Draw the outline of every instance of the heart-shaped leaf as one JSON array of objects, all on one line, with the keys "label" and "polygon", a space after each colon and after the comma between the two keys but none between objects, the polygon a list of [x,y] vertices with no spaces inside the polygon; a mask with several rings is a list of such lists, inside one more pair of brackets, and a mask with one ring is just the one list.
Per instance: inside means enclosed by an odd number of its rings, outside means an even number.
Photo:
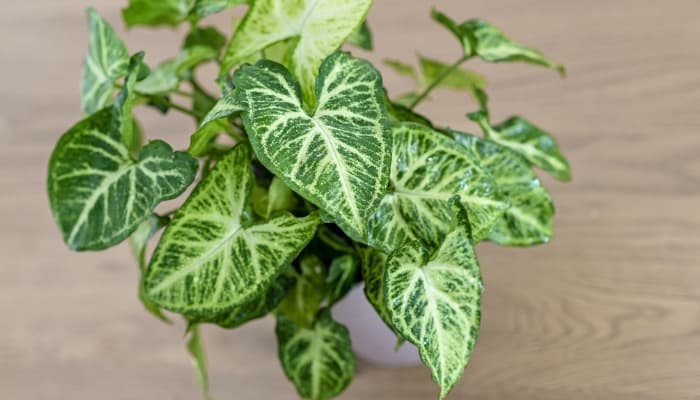
[{"label": "heart-shaped leaf", "polygon": [[349,384],[354,376],[356,369],[356,360],[352,349],[348,330],[342,325],[334,321],[328,311],[324,310],[320,313],[312,328],[307,328],[298,325],[283,315],[277,316],[276,334],[278,339],[279,353],[281,364],[286,375],[295,385],[300,396],[305,399],[318,400],[324,400],[332,398],[341,393]]},{"label": "heart-shaped leaf", "polygon": [[550,134],[521,117],[515,116],[497,125],[491,126],[488,120],[488,113],[482,112],[468,114],[470,118],[476,121],[481,127],[487,139],[507,148],[522,156],[530,163],[550,173],[558,180],[567,181],[571,179],[570,167],[568,162],[561,152],[554,137]]},{"label": "heart-shaped leaf", "polygon": [[219,161],[176,213],[164,233],[152,257],[145,280],[146,296],[163,308],[193,316],[219,314],[244,304],[261,295],[313,237],[319,220],[314,214],[299,219],[286,212],[264,221],[254,221],[248,207],[248,199],[253,186],[250,149],[244,144],[240,144]]},{"label": "heart-shaped leaf", "polygon": [[502,146],[487,140],[483,140],[471,135],[453,132],[457,140],[473,154],[477,154],[482,164],[493,176],[499,188],[510,201],[510,206],[488,235],[488,239],[503,245],[526,246],[549,242],[552,236],[552,220],[554,209],[551,197],[529,165],[521,156]]},{"label": "heart-shaped leaf", "polygon": [[298,84],[283,66],[263,59],[254,66],[242,66],[234,76],[237,100],[245,109],[241,115],[255,153],[261,162],[292,189],[327,213],[349,236],[358,241],[366,241],[367,219],[375,209],[386,188],[391,157],[391,140],[380,75],[368,62],[356,59],[343,52],[336,52],[323,62],[316,88],[318,105],[312,116],[303,110]]},{"label": "heart-shaped leaf", "polygon": [[163,201],[177,197],[192,183],[197,170],[197,161],[184,152],[173,152],[171,147],[163,141],[152,141],[141,150],[137,160],[132,159],[127,144],[133,139],[124,139],[133,135],[133,121],[130,108],[133,101],[134,69],[140,65],[141,56],[135,56],[131,63],[131,70],[124,88],[113,106],[101,110],[75,125],[63,135],[52,154],[49,166],[48,189],[51,206],[55,218],[69,247],[75,250],[97,250],[107,248],[124,240],[136,230],[140,223],[150,216],[156,205]]},{"label": "heart-shaped leaf", "polygon": [[395,251],[388,260],[384,285],[385,304],[391,316],[393,327],[401,336],[418,347],[421,360],[432,372],[433,379],[441,387],[440,398],[444,398],[460,378],[470,358],[479,331],[482,285],[480,272],[469,231],[464,209],[460,209],[455,217],[460,220],[437,248],[427,248],[417,242],[408,243]]},{"label": "heart-shaped leaf", "polygon": [[96,13],[95,9],[89,8],[87,12],[90,33],[88,52],[84,60],[81,84],[81,102],[83,113],[92,114],[111,103],[114,90],[114,83],[120,78],[126,75],[129,63],[129,55],[125,44],[119,39],[111,26]]},{"label": "heart-shaped leaf", "polygon": [[459,194],[461,203],[468,208],[474,236],[479,240],[486,236],[495,222],[499,219],[508,205],[507,201],[497,189],[492,176],[479,164],[479,160],[467,154],[463,146],[446,136],[425,126],[408,122],[393,124],[393,156],[389,189],[369,222],[369,244],[389,253],[408,240],[420,240],[432,245],[438,245],[450,228],[450,213],[449,200]]},{"label": "heart-shaped leaf", "polygon": [[301,87],[305,101],[311,109],[314,105],[314,87],[321,63],[328,56],[339,48],[350,34],[357,29],[364,20],[371,5],[372,0],[327,0],[323,1],[313,0],[286,1],[272,0],[256,0],[235,32],[222,61],[222,74],[228,73],[232,67],[246,61],[253,55],[273,44],[291,38],[296,38],[296,44],[291,51],[291,69],[296,77],[301,83]]}]

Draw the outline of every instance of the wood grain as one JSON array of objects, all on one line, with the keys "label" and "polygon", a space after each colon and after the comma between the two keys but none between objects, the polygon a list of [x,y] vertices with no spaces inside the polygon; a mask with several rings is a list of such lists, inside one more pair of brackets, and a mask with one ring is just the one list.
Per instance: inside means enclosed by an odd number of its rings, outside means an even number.
[{"label": "wood grain", "polygon": [[[550,245],[529,249],[510,249],[484,245],[479,248],[486,286],[483,326],[474,357],[452,399],[700,399],[700,101],[700,3],[696,0],[615,0],[568,1],[556,0],[473,0],[466,2],[443,0],[434,3],[454,16],[486,18],[524,42],[534,44],[569,67],[569,77],[560,81],[553,72],[525,66],[474,64],[490,77],[490,91],[496,120],[516,112],[555,132],[573,165],[574,182],[565,186],[544,178],[557,200],[556,238]],[[0,54],[2,73],[0,93],[0,252],[4,260],[0,269],[0,397],[10,399],[197,399],[196,383],[183,347],[181,324],[169,327],[149,317],[136,301],[136,270],[125,246],[103,253],[76,254],[66,250],[50,217],[44,184],[48,154],[59,136],[79,115],[78,87],[80,66],[87,41],[83,10],[88,0],[15,2],[0,13]],[[214,396],[218,399],[287,399],[295,396],[278,365],[271,320],[262,320],[235,332],[207,329]],[[457,44],[427,17],[432,1],[377,0],[370,17],[380,55],[410,61],[415,51],[448,61],[458,57]],[[341,399],[431,399],[437,392],[424,368],[390,369],[362,364],[354,383]],[[462,115],[475,107],[466,96],[439,91],[420,111],[451,127],[474,131]],[[171,32],[136,29],[124,34],[132,51],[145,49],[150,63],[174,53],[180,41],[171,40]],[[146,111],[141,116],[149,134],[185,145],[190,130],[181,117],[165,118]],[[91,4],[116,25],[121,0],[92,0]],[[408,82],[387,72],[386,84],[395,95],[408,88]],[[219,26],[228,26],[232,13],[213,19]]]}]

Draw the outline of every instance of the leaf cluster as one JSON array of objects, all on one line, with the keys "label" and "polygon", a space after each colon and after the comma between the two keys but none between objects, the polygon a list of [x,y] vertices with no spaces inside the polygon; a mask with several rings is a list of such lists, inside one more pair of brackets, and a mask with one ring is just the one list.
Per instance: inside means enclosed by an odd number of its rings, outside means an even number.
[{"label": "leaf cluster", "polygon": [[[381,73],[370,63],[340,49],[346,44],[370,51],[374,45],[366,19],[372,0],[252,0],[130,0],[122,15],[127,26],[190,26],[177,55],[156,66],[147,66],[142,52],[131,54],[109,24],[92,9],[88,9],[89,45],[83,68],[81,95],[84,117],[62,135],[50,159],[47,184],[51,210],[69,248],[79,251],[107,249],[129,239],[141,272],[139,296],[148,311],[167,322],[166,311],[179,314],[188,322],[189,346],[205,398],[209,387],[199,325],[207,323],[230,329],[272,313],[276,318],[279,356],[283,370],[303,398],[328,399],[339,395],[351,381],[357,368],[348,330],[333,318],[332,309],[354,286],[363,284],[366,297],[399,340],[416,344],[444,399],[458,381],[471,356],[479,331],[482,280],[474,245],[483,240],[511,246],[535,245],[551,240],[554,209],[551,197],[534,172],[534,166],[563,181],[570,180],[570,167],[550,134],[518,115],[493,124],[488,111],[485,77],[461,66],[472,57],[489,62],[522,62],[565,71],[537,50],[517,43],[483,20],[471,20],[460,23],[434,9],[431,17],[455,36],[463,53],[451,64],[419,55],[419,70],[402,61],[387,60],[386,65],[399,74],[413,78],[414,90],[392,100],[383,85]],[[482,136],[447,129],[413,110],[439,88],[469,92],[479,107],[467,116],[482,129]],[[194,118],[188,150],[176,151],[162,138],[148,141],[133,113],[134,107],[153,107],[165,115],[181,112]],[[248,10],[230,38],[203,22],[207,16],[246,3]],[[197,80],[199,68],[209,63],[219,66],[218,95]],[[181,196],[193,187],[176,211],[163,212],[160,203]],[[162,230],[152,253],[148,242]]]}]

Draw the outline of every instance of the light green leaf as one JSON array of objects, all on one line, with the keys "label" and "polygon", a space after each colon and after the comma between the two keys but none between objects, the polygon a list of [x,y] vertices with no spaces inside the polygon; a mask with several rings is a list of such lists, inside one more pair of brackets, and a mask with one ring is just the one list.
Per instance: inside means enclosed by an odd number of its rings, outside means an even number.
[{"label": "light green leaf", "polygon": [[438,245],[450,228],[451,214],[449,200],[456,196],[460,196],[460,201],[469,210],[472,229],[477,240],[484,238],[508,206],[507,201],[497,189],[493,177],[480,165],[479,160],[469,156],[461,145],[445,135],[419,124],[406,122],[395,124],[393,130],[393,157],[389,189],[369,222],[369,245],[391,252],[407,240],[420,240],[432,245]]},{"label": "light green leaf", "polygon": [[244,109],[235,99],[230,90],[225,90],[222,96],[209,111],[201,122],[199,127],[191,137],[188,152],[195,156],[201,156],[205,154],[212,140],[220,133],[230,129],[229,124],[228,117],[233,116]]},{"label": "light green leaf", "polygon": [[386,188],[391,157],[391,137],[379,73],[368,62],[352,58],[348,53],[336,52],[323,62],[316,88],[319,105],[311,116],[303,110],[298,86],[288,71],[279,64],[264,60],[253,66],[242,66],[234,76],[237,99],[246,110],[241,114],[253,148],[261,163],[286,183],[289,187],[333,217],[335,222],[352,238],[359,241],[366,241],[367,219],[376,207]]},{"label": "light green leaf", "polygon": [[263,317],[275,309],[295,284],[295,278],[288,274],[282,273],[262,294],[239,306],[234,307],[232,310],[209,317],[193,319],[193,322],[201,323],[206,322],[213,323],[223,328],[232,329],[242,325],[250,321]]},{"label": "light green leaf", "polygon": [[[444,88],[466,92],[476,99],[476,91],[485,89],[486,81],[484,77],[473,71],[463,68],[456,68],[444,77],[437,86],[439,88]],[[423,88],[427,87],[439,77],[447,70],[452,67],[439,61],[424,57],[419,56],[420,63],[423,76],[422,81]]]},{"label": "light green leaf", "polygon": [[200,127],[205,125],[210,122],[220,119],[229,117],[240,112],[244,109],[243,105],[237,101],[231,91],[225,90],[222,96],[208,113],[200,125]]},{"label": "light green leaf", "polygon": [[371,248],[366,248],[361,253],[362,260],[361,261],[362,274],[365,286],[364,291],[366,298],[386,325],[393,330],[392,321],[386,304],[384,291],[386,272],[387,255],[381,251]]},{"label": "light green leaf", "polygon": [[390,59],[386,59],[382,62],[396,73],[400,75],[412,78],[417,81],[418,79],[418,74],[416,70],[412,65],[404,63],[398,60]]},{"label": "light green leaf", "polygon": [[328,276],[326,280],[329,288],[328,301],[329,305],[333,305],[340,300],[350,291],[357,281],[359,269],[355,258],[351,255],[347,254],[334,259],[330,266]]},{"label": "light green leaf", "polygon": [[554,209],[551,197],[532,170],[529,164],[520,156],[509,149],[487,140],[483,140],[471,135],[453,132],[456,139],[469,150],[470,154],[478,156],[483,166],[491,172],[499,188],[510,201],[510,206],[488,235],[488,239],[503,245],[526,246],[549,242],[552,236],[552,220]]},{"label": "light green leaf", "polygon": [[201,392],[203,400],[210,400],[209,387],[209,381],[207,369],[207,359],[202,337],[199,328],[198,324],[193,324],[188,327],[188,330],[190,337],[187,342],[187,349],[190,354],[192,361],[192,363],[197,373],[198,382]]},{"label": "light green leaf", "polygon": [[431,10],[431,18],[447,29],[458,39],[462,47],[464,56],[472,56],[477,45],[476,42],[476,37],[472,31],[463,27],[448,16],[435,9]]},{"label": "light green leaf", "polygon": [[136,91],[140,93],[150,95],[165,94],[178,88],[182,80],[187,78],[193,68],[203,63],[217,58],[218,54],[214,48],[203,46],[195,46],[182,49],[176,58],[165,61],[151,71],[147,78],[136,84]]},{"label": "light green leaf", "polygon": [[226,75],[232,67],[243,62],[253,55],[275,43],[287,39],[294,38],[298,39],[291,53],[291,69],[295,76],[301,83],[304,101],[311,110],[314,105],[314,86],[322,61],[341,46],[348,36],[364,21],[372,2],[371,0],[356,0],[352,1],[338,0],[302,0],[290,1],[268,0],[256,0],[235,32],[223,59],[221,72]]},{"label": "light green leaf", "polygon": [[[160,202],[177,197],[190,185],[196,175],[197,161],[185,153],[175,151],[164,141],[152,141],[142,149],[137,160],[132,159],[123,138],[129,129],[133,129],[131,116],[127,105],[131,103],[130,88],[133,84],[134,74],[130,74],[126,86],[113,107],[102,109],[71,128],[63,135],[52,154],[49,166],[48,189],[52,211],[68,246],[75,250],[97,250],[106,248],[118,243],[130,236]],[[132,65],[141,61],[133,60]]]},{"label": "light green leaf", "polygon": [[273,177],[272,181],[267,191],[265,191],[254,205],[256,213],[264,218],[268,218],[274,213],[278,211],[291,211],[297,203],[297,200],[293,192],[277,177]]},{"label": "light green leaf", "polygon": [[470,358],[479,330],[482,283],[478,264],[469,231],[464,209],[459,211],[459,222],[435,251],[416,242],[409,243],[399,248],[390,257],[387,263],[384,286],[386,306],[392,319],[392,324],[401,336],[418,347],[421,360],[432,372],[433,379],[441,388],[440,399],[444,399],[460,378]]},{"label": "light green leaf", "polygon": [[315,322],[312,328],[307,328],[297,325],[291,320],[282,315],[277,316],[276,334],[278,339],[279,353],[281,364],[286,375],[295,385],[300,396],[305,399],[318,400],[330,399],[340,394],[349,384],[354,376],[356,369],[356,360],[352,349],[348,330],[342,325],[334,321],[328,311],[324,310]]},{"label": "light green leaf", "polygon": [[111,103],[115,82],[120,78],[126,75],[129,62],[129,55],[126,47],[123,42],[119,39],[111,26],[97,14],[93,7],[87,10],[90,34],[88,52],[84,60],[81,84],[81,102],[83,113],[92,114]]},{"label": "light green leaf", "polygon": [[248,0],[195,0],[195,3],[191,13],[198,18],[202,18],[207,16],[213,14],[220,12],[226,9],[234,6],[240,4],[248,3]]},{"label": "light green leaf", "polygon": [[352,32],[346,41],[348,43],[369,51],[373,50],[373,41],[371,31],[366,21],[361,24],[359,28]]},{"label": "light green leaf", "polygon": [[495,126],[491,126],[488,120],[488,115],[481,112],[469,114],[469,117],[480,125],[487,139],[497,143],[511,150],[525,158],[528,162],[550,173],[557,179],[563,181],[569,181],[571,177],[570,167],[568,162],[561,152],[555,139],[550,134],[521,117],[515,116]]},{"label": "light green leaf", "polygon": [[208,26],[206,27],[193,27],[188,33],[183,43],[183,48],[187,48],[201,46],[212,48],[219,54],[226,43],[226,37],[216,28],[212,26]]},{"label": "light green leaf", "polygon": [[318,257],[312,255],[308,255],[301,258],[299,263],[300,273],[297,273],[295,285],[289,292],[280,305],[278,311],[293,321],[298,325],[309,328],[311,327],[328,291],[328,286],[326,282],[328,271],[326,267]]},{"label": "light green leaf", "polygon": [[194,4],[195,0],[129,0],[128,6],[122,10],[122,16],[128,28],[138,25],[151,26],[165,25],[172,26],[177,26],[187,18],[190,11]]},{"label": "light green leaf", "polygon": [[193,316],[217,314],[228,311],[247,302],[263,293],[283,270],[299,253],[313,237],[319,220],[314,214],[300,219],[285,213],[264,221],[253,221],[247,206],[253,184],[250,163],[252,157],[246,144],[239,144],[231,152],[218,162],[212,170],[199,184],[184,204],[176,213],[164,233],[152,257],[145,282],[147,297],[163,308]]}]

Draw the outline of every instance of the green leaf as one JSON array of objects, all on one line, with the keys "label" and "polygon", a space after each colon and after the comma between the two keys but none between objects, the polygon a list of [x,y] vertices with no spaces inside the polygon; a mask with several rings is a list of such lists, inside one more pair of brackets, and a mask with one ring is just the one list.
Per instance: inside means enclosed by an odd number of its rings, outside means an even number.
[{"label": "green leaf", "polygon": [[318,238],[324,245],[333,250],[342,253],[352,253],[355,251],[348,239],[348,240],[332,230],[328,225],[322,225],[319,229],[317,233]]},{"label": "green leaf", "polygon": [[202,338],[197,324],[190,325],[188,329],[190,336],[189,340],[187,342],[187,349],[192,359],[192,363],[197,373],[197,377],[203,400],[210,400],[209,387],[209,382],[207,368],[207,360]]},{"label": "green leaf", "polygon": [[418,347],[421,359],[431,370],[434,381],[441,387],[440,399],[444,399],[460,378],[470,358],[479,330],[482,283],[478,264],[469,231],[465,212],[462,208],[456,217],[460,220],[435,251],[416,242],[409,243],[396,250],[390,257],[387,263],[384,286],[385,304],[391,316],[393,326],[401,336]]},{"label": "green leaf", "polygon": [[194,8],[193,6],[191,13],[198,18],[203,18],[209,15],[217,13],[234,6],[240,4],[248,3],[248,0],[195,0]]},{"label": "green leaf", "polygon": [[157,231],[166,226],[169,221],[168,217],[163,217],[153,213],[152,215],[142,222],[129,238],[129,241],[135,258],[138,262],[141,277],[139,285],[139,298],[145,309],[157,318],[169,324],[170,320],[163,313],[159,307],[148,300],[144,294],[143,279],[146,269],[146,251],[148,241],[154,236]]},{"label": "green leaf", "polygon": [[409,108],[401,104],[395,103],[390,104],[389,112],[392,122],[412,122],[417,123],[423,125],[427,127],[433,128],[433,124],[429,119],[422,115],[417,113]]},{"label": "green leaf", "polygon": [[479,240],[486,236],[495,222],[500,218],[508,205],[507,201],[497,189],[493,177],[480,165],[479,160],[469,156],[461,145],[445,135],[419,124],[406,122],[394,124],[393,157],[389,189],[369,222],[369,245],[391,252],[407,240],[420,240],[432,245],[438,245],[450,229],[451,213],[448,201],[458,195],[462,204],[469,210],[474,236]]},{"label": "green leaf", "polygon": [[275,309],[295,284],[295,277],[283,273],[260,295],[253,298],[249,301],[226,312],[203,318],[195,318],[193,322],[201,323],[206,322],[214,323],[223,328],[232,329],[242,325],[250,321],[263,317]]},{"label": "green leaf", "polygon": [[212,48],[219,54],[226,43],[226,37],[216,28],[212,26],[208,26],[206,27],[193,27],[188,33],[183,43],[183,48],[187,48],[201,46]]},{"label": "green leaf", "polygon": [[499,188],[510,201],[510,206],[488,235],[488,239],[502,245],[526,246],[549,242],[552,236],[552,219],[554,212],[553,202],[550,195],[540,182],[528,163],[520,156],[509,149],[487,140],[483,140],[471,135],[453,132],[456,140],[469,149],[470,153],[478,156],[483,166],[491,172]]},{"label": "green leaf", "polygon": [[431,10],[431,16],[434,20],[454,34],[462,46],[464,56],[472,56],[477,46],[477,41],[476,37],[472,31],[463,27],[448,16],[435,9]]},{"label": "green leaf", "polygon": [[[477,73],[467,69],[461,68],[456,68],[444,77],[437,86],[439,88],[445,88],[469,93],[476,99],[476,91],[485,89],[486,83],[485,78]],[[427,87],[450,68],[452,67],[439,61],[419,56],[419,59],[423,75],[423,88]]]},{"label": "green leaf", "polygon": [[333,305],[340,300],[350,291],[357,281],[359,269],[354,256],[347,254],[334,259],[330,266],[328,276],[326,280],[330,290],[328,296],[329,305]]},{"label": "green leaf", "polygon": [[299,265],[301,272],[296,275],[296,283],[279,306],[279,312],[295,322],[295,324],[309,328],[311,327],[328,291],[328,286],[326,282],[328,273],[327,268],[318,257],[312,255],[308,255],[301,258]]},{"label": "green leaf", "polygon": [[416,70],[412,65],[404,63],[398,60],[390,59],[386,59],[382,62],[396,73],[400,75],[412,78],[417,81],[418,79],[418,74]]},{"label": "green leaf", "polygon": [[519,116],[515,116],[495,126],[490,125],[487,114],[477,112],[469,114],[469,118],[477,122],[481,127],[487,139],[497,143],[511,150],[525,158],[528,162],[550,173],[557,179],[561,181],[569,181],[571,177],[570,167],[568,162],[561,152],[556,141],[552,135]]},{"label": "green leaf", "polygon": [[304,100],[310,109],[314,107],[314,85],[322,61],[339,48],[346,39],[364,20],[373,1],[369,0],[346,1],[342,0],[304,0],[290,1],[268,0],[256,0],[237,29],[226,51],[222,64],[222,74],[227,74],[232,67],[243,62],[253,55],[273,44],[286,39],[297,38],[296,44],[291,52],[291,70],[300,82]]},{"label": "green leaf", "polygon": [[373,50],[373,41],[371,31],[366,21],[359,26],[359,28],[352,32],[346,40],[346,42],[361,48],[369,51]]},{"label": "green leaf", "polygon": [[81,84],[81,102],[83,113],[92,114],[111,103],[115,82],[120,78],[126,75],[129,63],[129,55],[126,47],[123,42],[119,39],[111,26],[97,14],[93,8],[89,8],[87,12],[90,33],[88,52],[84,60]]},{"label": "green leaf", "polygon": [[303,110],[298,86],[288,71],[279,64],[264,60],[253,66],[242,66],[234,76],[237,99],[245,108],[242,115],[249,139],[261,163],[286,183],[289,187],[333,217],[334,221],[352,238],[359,241],[366,241],[367,219],[375,209],[386,188],[391,157],[391,137],[379,73],[368,62],[352,58],[348,53],[336,52],[323,62],[316,88],[319,105],[311,116]]},{"label": "green leaf", "polygon": [[282,315],[277,317],[276,333],[278,339],[279,353],[281,364],[286,375],[295,385],[300,396],[305,399],[320,400],[330,399],[340,394],[349,384],[354,376],[356,369],[356,360],[352,349],[348,330],[342,325],[334,321],[326,309],[319,316],[312,328],[307,328],[297,325],[291,320]]},{"label": "green leaf", "polygon": [[[52,211],[68,246],[75,250],[97,250],[106,248],[118,243],[130,236],[144,220],[150,216],[156,205],[162,201],[175,198],[190,185],[196,175],[197,161],[185,153],[175,151],[164,141],[152,141],[142,149],[137,160],[132,159],[123,138],[129,130],[133,128],[129,107],[132,101],[131,89],[136,74],[131,74],[124,89],[113,107],[102,109],[71,128],[63,135],[52,154],[49,166],[48,189]],[[138,64],[138,60],[133,60],[131,65]]]},{"label": "green leaf", "polygon": [[209,145],[218,134],[229,129],[229,122],[227,118],[236,114],[243,110],[241,104],[237,102],[230,90],[225,90],[222,96],[209,111],[201,122],[199,127],[191,137],[188,152],[195,156],[200,156],[204,155],[209,147]]},{"label": "green leaf", "polygon": [[128,6],[122,10],[122,16],[128,28],[139,25],[150,26],[166,25],[171,26],[177,26],[186,19],[191,9],[194,4],[195,0],[129,0]]},{"label": "green leaf", "polygon": [[176,58],[165,61],[151,71],[147,78],[136,84],[136,91],[140,93],[150,95],[165,94],[178,88],[182,80],[188,78],[192,69],[203,63],[217,58],[218,54],[215,49],[207,46],[195,46],[182,49]]},{"label": "green leaf", "polygon": [[231,152],[218,162],[212,170],[198,185],[184,204],[176,213],[164,233],[152,257],[145,282],[147,297],[163,308],[192,316],[218,314],[244,304],[264,292],[288,264],[293,260],[312,238],[319,220],[315,214],[299,219],[286,212],[264,221],[253,221],[247,206],[253,184],[250,163],[252,157],[246,144],[239,144]]},{"label": "green leaf", "polygon": [[230,117],[244,110],[244,105],[238,102],[231,91],[225,90],[222,96],[208,113],[199,126],[203,126],[212,121]]},{"label": "green leaf", "polygon": [[361,262],[362,274],[365,285],[364,290],[365,295],[370,304],[372,305],[379,316],[390,329],[394,330],[392,321],[388,310],[384,292],[386,272],[387,255],[381,251],[371,248],[366,248],[361,253]]},{"label": "green leaf", "polygon": [[269,218],[274,213],[278,211],[291,211],[297,203],[297,200],[293,192],[277,177],[273,177],[272,181],[268,189],[254,205],[256,212],[264,218]]}]

